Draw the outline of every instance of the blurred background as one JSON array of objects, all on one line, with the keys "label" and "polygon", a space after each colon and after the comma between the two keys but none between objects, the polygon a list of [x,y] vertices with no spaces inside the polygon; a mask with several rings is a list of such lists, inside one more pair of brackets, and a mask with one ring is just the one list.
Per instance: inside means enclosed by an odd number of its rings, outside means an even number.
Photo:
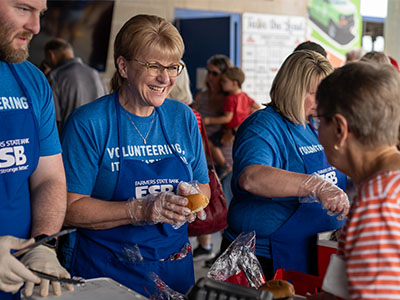
[{"label": "blurred background", "polygon": [[347,52],[353,49],[361,48],[367,51],[382,51],[396,59],[400,60],[400,38],[397,32],[400,21],[400,0],[259,0],[75,0],[64,1],[56,0],[48,0],[48,9],[41,19],[41,33],[31,42],[30,61],[39,66],[44,57],[43,48],[46,42],[53,37],[61,37],[69,41],[74,47],[76,56],[81,57],[84,62],[100,71],[104,80],[107,84],[114,71],[113,54],[112,45],[116,34],[124,22],[134,15],[142,13],[159,15],[174,23],[183,36],[186,48],[184,56],[191,80],[191,89],[194,94],[203,87],[206,62],[209,57],[217,53],[229,56],[235,65],[242,67],[247,76],[243,89],[259,103],[269,102],[269,89],[276,72],[285,58],[300,43],[306,40],[311,40],[322,45],[328,53],[328,58],[336,68],[345,62]]}]

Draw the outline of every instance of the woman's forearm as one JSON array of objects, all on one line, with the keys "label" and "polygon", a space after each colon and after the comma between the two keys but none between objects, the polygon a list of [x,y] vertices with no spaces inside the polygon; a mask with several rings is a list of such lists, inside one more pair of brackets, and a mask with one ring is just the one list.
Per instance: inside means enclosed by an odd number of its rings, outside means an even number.
[{"label": "woman's forearm", "polygon": [[305,196],[306,195],[300,195],[299,189],[304,180],[310,175],[297,173],[279,169],[270,166],[260,165],[251,165],[244,170],[240,176],[238,182],[239,187],[252,194],[263,197],[270,198]]},{"label": "woman's forearm", "polygon": [[125,201],[103,201],[86,196],[70,201],[70,195],[68,195],[69,201],[64,225],[80,227],[90,229],[108,229],[123,225],[131,224],[128,211],[127,202]]}]

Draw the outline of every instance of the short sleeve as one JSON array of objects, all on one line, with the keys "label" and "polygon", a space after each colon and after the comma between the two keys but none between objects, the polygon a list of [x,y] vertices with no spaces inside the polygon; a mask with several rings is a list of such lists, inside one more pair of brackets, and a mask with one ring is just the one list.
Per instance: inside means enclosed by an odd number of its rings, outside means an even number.
[{"label": "short sleeve", "polygon": [[265,165],[282,168],[282,162],[281,157],[279,154],[281,150],[279,147],[279,142],[271,130],[262,125],[257,119],[253,119],[252,125],[248,126],[250,122],[246,122],[242,124],[235,138],[235,143],[233,152],[234,168],[236,169],[235,173],[239,176],[249,165]]},{"label": "short sleeve", "polygon": [[234,112],[237,104],[237,100],[235,96],[233,95],[228,95],[225,99],[223,109],[224,112]]},{"label": "short sleeve", "polygon": [[43,73],[33,65],[27,61],[18,66],[18,73],[25,72],[29,72],[30,76],[26,76],[24,79],[24,84],[32,98],[33,106],[39,129],[40,151],[40,156],[48,156],[61,153],[61,148],[56,121],[56,117],[53,96],[51,88]]},{"label": "short sleeve", "polygon": [[91,195],[96,181],[98,170],[99,153],[95,145],[93,138],[95,134],[91,132],[90,127],[87,126],[77,118],[78,114],[73,114],[68,122],[67,122],[62,135],[63,159],[66,175],[68,192],[72,192],[87,195]]}]

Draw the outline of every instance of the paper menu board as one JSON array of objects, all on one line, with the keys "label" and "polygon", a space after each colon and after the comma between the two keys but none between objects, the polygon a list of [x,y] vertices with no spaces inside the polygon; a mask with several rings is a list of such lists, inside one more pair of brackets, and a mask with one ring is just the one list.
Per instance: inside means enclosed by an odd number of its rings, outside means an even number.
[{"label": "paper menu board", "polygon": [[294,49],[298,44],[306,40],[307,32],[306,20],[304,17],[294,16],[272,15],[262,14],[244,13],[242,16],[242,68],[246,76],[242,89],[259,104],[270,102],[269,92],[274,78],[279,68],[285,59]]},{"label": "paper menu board", "polygon": [[53,300],[108,300],[142,300],[149,299],[141,295],[124,286],[109,278],[96,278],[94,279],[88,279],[84,285],[80,286],[74,286],[75,291],[71,292],[63,288],[62,291],[63,292],[61,296],[53,296],[50,286],[49,296],[45,298],[39,297],[39,287],[36,285],[33,295],[29,297],[22,297],[23,300],[36,300],[40,299]]}]

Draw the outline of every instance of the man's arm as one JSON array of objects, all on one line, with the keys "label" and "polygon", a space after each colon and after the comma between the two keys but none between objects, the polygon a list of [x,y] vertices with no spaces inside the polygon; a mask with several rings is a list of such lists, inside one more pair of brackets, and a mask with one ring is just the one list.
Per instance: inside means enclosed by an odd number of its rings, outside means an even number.
[{"label": "man's arm", "polygon": [[31,236],[35,237],[41,234],[45,234],[50,235],[59,231],[63,223],[66,211],[66,182],[64,168],[61,156],[61,153],[56,155],[48,156],[43,156],[39,158],[38,166],[30,178],[30,185],[32,212],[32,223]]}]

